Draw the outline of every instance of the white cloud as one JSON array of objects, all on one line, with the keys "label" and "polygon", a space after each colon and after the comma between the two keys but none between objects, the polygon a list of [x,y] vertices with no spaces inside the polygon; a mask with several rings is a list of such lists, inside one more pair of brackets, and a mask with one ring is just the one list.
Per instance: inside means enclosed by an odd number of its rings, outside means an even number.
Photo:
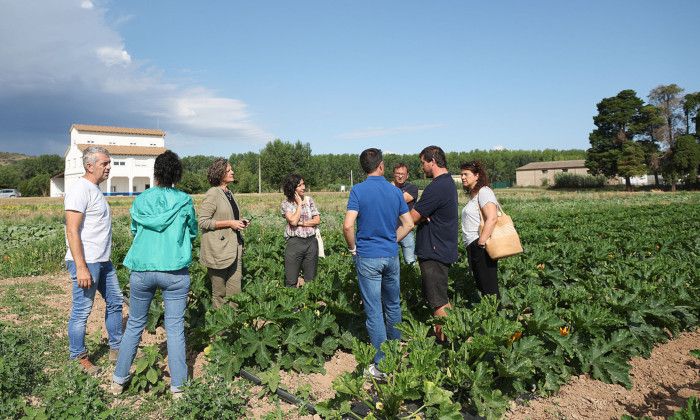
[{"label": "white cloud", "polygon": [[350,132],[338,134],[336,137],[340,139],[349,140],[372,138],[388,136],[410,132],[426,130],[443,127],[443,124],[422,124],[418,125],[409,125],[393,127],[376,127],[352,131]]},{"label": "white cloud", "polygon": [[102,63],[109,67],[115,65],[123,65],[125,66],[131,63],[131,57],[128,52],[121,47],[113,47],[105,46],[97,48],[96,52],[98,57]]},{"label": "white cloud", "polygon": [[[218,94],[206,87],[178,82],[168,78],[162,69],[131,56],[123,38],[105,19],[105,11],[90,1],[54,0],[36,8],[32,2],[6,2],[0,17],[0,90],[0,114],[9,112],[15,118],[7,118],[8,123],[0,127],[0,141],[4,141],[12,131],[30,134],[27,128],[38,130],[36,121],[42,121],[41,129],[51,136],[64,136],[71,122],[151,127],[157,124],[168,133],[176,133],[179,139],[224,139],[230,143],[260,143],[273,137],[255,124],[244,101]],[[95,9],[89,13],[75,13],[78,8]]]}]

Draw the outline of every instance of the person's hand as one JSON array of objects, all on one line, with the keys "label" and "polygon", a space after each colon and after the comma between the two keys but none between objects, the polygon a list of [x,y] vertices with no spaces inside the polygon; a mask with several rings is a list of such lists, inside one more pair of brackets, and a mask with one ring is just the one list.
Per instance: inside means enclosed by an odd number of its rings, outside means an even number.
[{"label": "person's hand", "polygon": [[295,202],[297,205],[301,205],[303,202],[302,198],[300,197],[298,193],[295,192]]},{"label": "person's hand", "polygon": [[92,285],[92,277],[90,272],[87,267],[81,267],[76,270],[77,283],[80,288],[90,288]]},{"label": "person's hand", "polygon": [[230,224],[231,229],[236,230],[241,230],[246,229],[247,225],[246,221],[242,220],[232,220],[231,219]]}]

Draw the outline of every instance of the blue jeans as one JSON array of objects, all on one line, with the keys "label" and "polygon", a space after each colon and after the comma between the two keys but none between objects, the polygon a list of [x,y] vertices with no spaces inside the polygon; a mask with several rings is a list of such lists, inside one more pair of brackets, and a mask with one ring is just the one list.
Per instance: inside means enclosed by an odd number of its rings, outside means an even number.
[{"label": "blue jeans", "polygon": [[125,384],[130,378],[129,371],[135,357],[140,340],[148,318],[149,307],[157,289],[161,288],[165,307],[164,324],[167,336],[168,363],[171,379],[171,392],[178,392],[187,379],[187,369],[185,353],[184,317],[190,284],[189,269],[186,267],[176,271],[158,271],[132,272],[130,279],[130,297],[129,316],[113,377],[113,381],[119,384]]},{"label": "blue jeans", "polygon": [[120,289],[115,269],[110,261],[90,263],[86,264],[92,276],[92,284],[90,288],[80,288],[77,283],[77,272],[75,262],[71,260],[66,260],[66,265],[72,281],[72,302],[71,311],[68,323],[69,353],[70,360],[88,355],[85,346],[86,323],[92,309],[97,290],[106,302],[105,323],[108,334],[108,342],[111,349],[119,349],[122,338],[122,314],[123,296]]},{"label": "blue jeans", "polygon": [[399,243],[402,250],[404,262],[406,264],[413,264],[416,262],[415,251],[415,235],[413,231],[410,231]]},{"label": "blue jeans", "polygon": [[398,256],[393,257],[370,258],[358,256],[354,257],[358,279],[359,287],[363,301],[366,318],[366,327],[371,343],[376,350],[374,362],[378,363],[385,356],[380,348],[381,344],[388,339],[400,339],[400,333],[394,326],[402,320],[400,302],[400,272]]}]

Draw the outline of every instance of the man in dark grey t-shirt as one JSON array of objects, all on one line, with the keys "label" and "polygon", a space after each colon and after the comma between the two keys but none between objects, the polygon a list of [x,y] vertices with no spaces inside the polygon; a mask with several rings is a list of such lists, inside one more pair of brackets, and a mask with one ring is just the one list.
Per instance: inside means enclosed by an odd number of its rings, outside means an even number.
[{"label": "man in dark grey t-shirt", "polygon": [[[422,168],[427,177],[432,178],[431,182],[425,189],[420,199],[411,211],[412,219],[417,226],[416,243],[416,253],[421,271],[422,287],[424,296],[434,311],[434,316],[443,317],[447,315],[446,310],[451,308],[448,296],[448,272],[450,265],[458,260],[458,237],[459,225],[457,188],[448,170],[445,155],[442,149],[436,146],[427,146],[420,154]],[[439,341],[444,341],[445,337],[441,330],[441,325],[435,325],[435,333]]]},{"label": "man in dark grey t-shirt", "polygon": [[[395,180],[391,183],[401,190],[405,202],[406,202],[410,211],[413,208],[415,203],[418,198],[418,187],[408,181],[408,168],[406,164],[402,162],[395,164],[393,174]],[[399,242],[402,249],[404,263],[409,265],[414,264],[416,260],[415,255],[415,235],[411,230],[402,241]]]}]

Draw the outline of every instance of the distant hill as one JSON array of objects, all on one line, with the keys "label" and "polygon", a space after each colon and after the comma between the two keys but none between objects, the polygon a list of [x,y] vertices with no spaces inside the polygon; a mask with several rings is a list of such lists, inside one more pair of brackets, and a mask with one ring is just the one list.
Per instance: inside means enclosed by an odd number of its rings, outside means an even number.
[{"label": "distant hill", "polygon": [[30,156],[18,153],[4,152],[0,152],[0,165],[4,165],[11,164],[20,160],[26,159],[30,157]]}]

